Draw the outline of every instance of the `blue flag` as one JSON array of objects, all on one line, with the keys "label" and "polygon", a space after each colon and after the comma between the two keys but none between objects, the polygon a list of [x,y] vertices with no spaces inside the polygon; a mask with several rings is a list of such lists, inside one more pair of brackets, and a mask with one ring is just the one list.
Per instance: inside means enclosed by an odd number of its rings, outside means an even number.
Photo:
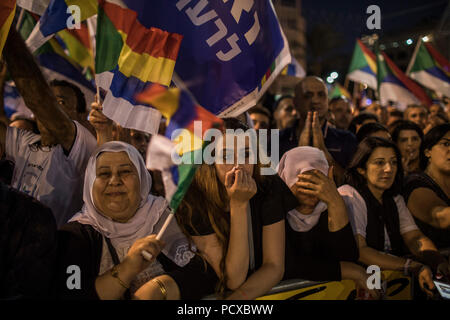
[{"label": "blue flag", "polygon": [[138,20],[148,28],[153,27],[183,35],[183,39],[175,67],[174,81],[176,85],[191,92],[199,104],[214,114],[224,116],[235,116],[255,105],[258,100],[276,77],[291,60],[287,41],[282,31],[270,0],[221,1],[195,0],[122,0],[128,7],[138,13]]}]

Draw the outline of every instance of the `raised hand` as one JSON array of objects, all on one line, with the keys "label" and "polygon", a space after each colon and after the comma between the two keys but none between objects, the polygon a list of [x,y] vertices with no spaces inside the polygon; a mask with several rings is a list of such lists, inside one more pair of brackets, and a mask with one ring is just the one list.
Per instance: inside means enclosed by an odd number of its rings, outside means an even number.
[{"label": "raised hand", "polygon": [[89,121],[94,128],[95,128],[96,132],[103,132],[106,130],[112,130],[113,122],[112,120],[105,116],[102,112],[103,108],[101,104],[98,100],[98,98],[96,95],[96,101],[91,104],[91,110],[89,114]]},{"label": "raised hand", "polygon": [[313,117],[312,125],[313,141],[313,147],[317,148],[321,150],[326,150],[326,148],[322,131],[320,124],[319,118],[317,112],[314,112]]},{"label": "raised hand", "polygon": [[310,112],[308,112],[304,127],[299,139],[299,146],[310,146],[311,132],[312,117],[312,113]]}]

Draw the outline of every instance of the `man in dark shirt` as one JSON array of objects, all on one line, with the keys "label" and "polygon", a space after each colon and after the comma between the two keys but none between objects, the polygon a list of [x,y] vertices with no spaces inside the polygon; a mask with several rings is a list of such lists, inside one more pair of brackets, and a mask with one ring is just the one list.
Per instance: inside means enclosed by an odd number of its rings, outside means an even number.
[{"label": "man in dark shirt", "polygon": [[280,131],[280,158],[287,151],[298,146],[312,146],[321,149],[325,154],[330,166],[334,166],[335,179],[339,182],[343,176],[344,169],[349,163],[357,147],[357,141],[354,135],[350,132],[333,128],[328,123],[326,118],[328,111],[328,95],[326,85],[320,78],[312,76],[308,76],[298,83],[295,89],[294,103],[300,118],[293,127]]}]

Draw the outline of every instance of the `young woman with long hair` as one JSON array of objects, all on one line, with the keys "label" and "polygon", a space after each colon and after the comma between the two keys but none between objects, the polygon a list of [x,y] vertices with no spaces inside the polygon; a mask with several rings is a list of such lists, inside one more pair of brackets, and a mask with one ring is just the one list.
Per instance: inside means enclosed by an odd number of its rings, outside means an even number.
[{"label": "young woman with long hair", "polygon": [[[283,181],[277,176],[260,176],[260,164],[250,164],[250,147],[248,143],[243,147],[236,144],[237,134],[225,133],[216,143],[216,162],[212,164],[202,164],[195,174],[194,178],[176,214],[179,225],[198,250],[207,263],[209,272],[213,271],[217,276],[217,280],[211,288],[211,293],[216,292],[222,297],[233,299],[253,299],[266,293],[282,279],[284,270],[285,230],[284,218],[287,212],[297,206],[297,201]],[[224,119],[226,129],[249,129],[236,119]],[[245,158],[245,164],[237,163],[237,157],[240,152]],[[233,146],[226,145],[225,140],[234,141]]]}]

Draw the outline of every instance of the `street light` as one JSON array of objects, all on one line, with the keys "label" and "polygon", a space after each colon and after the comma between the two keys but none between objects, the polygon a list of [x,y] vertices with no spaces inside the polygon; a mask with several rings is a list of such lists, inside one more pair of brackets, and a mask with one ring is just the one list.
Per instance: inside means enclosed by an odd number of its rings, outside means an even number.
[{"label": "street light", "polygon": [[330,85],[331,84],[335,81],[334,80],[330,75],[328,78],[327,76],[327,81]]},{"label": "street light", "polygon": [[409,45],[411,45],[413,42],[413,40],[409,38],[409,39],[406,40],[406,44]]},{"label": "street light", "polygon": [[338,73],[334,71],[334,72],[331,73],[330,76],[332,79],[337,79],[339,75]]},{"label": "street light", "polygon": [[425,42],[428,42],[429,41],[429,37],[427,36],[425,36],[421,39]]}]

